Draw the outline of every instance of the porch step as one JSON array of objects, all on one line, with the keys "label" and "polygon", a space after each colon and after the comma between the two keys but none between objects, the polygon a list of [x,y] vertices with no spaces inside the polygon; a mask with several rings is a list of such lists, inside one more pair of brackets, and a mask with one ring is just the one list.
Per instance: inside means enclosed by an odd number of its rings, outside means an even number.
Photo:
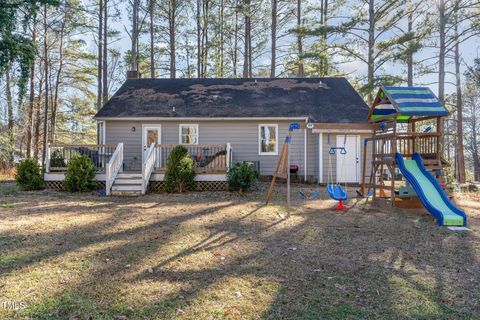
[{"label": "porch step", "polygon": [[142,173],[129,173],[121,172],[117,174],[116,179],[141,179],[142,177]]},{"label": "porch step", "polygon": [[142,184],[142,180],[140,177],[139,179],[135,178],[118,178],[118,176],[115,180],[113,185],[140,185]]},{"label": "porch step", "polygon": [[112,187],[112,191],[141,191],[142,189],[142,188],[141,184],[137,185],[138,184],[121,185],[117,185],[115,183]]},{"label": "porch step", "polygon": [[112,190],[111,193],[111,195],[116,196],[140,196],[142,195],[141,190],[139,191],[116,191]]},{"label": "porch step", "polygon": [[142,193],[142,174],[135,172],[122,172],[117,174],[117,176],[112,186],[111,194],[119,196],[140,196]]}]

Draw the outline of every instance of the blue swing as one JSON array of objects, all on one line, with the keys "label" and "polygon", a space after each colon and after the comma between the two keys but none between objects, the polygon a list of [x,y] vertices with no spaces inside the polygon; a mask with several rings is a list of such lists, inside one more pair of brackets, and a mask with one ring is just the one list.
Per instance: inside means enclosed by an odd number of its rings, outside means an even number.
[{"label": "blue swing", "polygon": [[[347,199],[347,193],[341,185],[337,183],[336,184],[330,183],[328,184],[327,185],[326,190],[330,197],[335,200],[340,201],[338,200],[346,201]],[[334,180],[330,178],[332,174],[331,156],[335,154],[338,149],[340,154],[345,155],[347,152],[345,148],[345,145],[346,137],[345,135],[344,142],[344,146],[342,147],[330,147],[329,152],[330,157],[329,160],[329,179]],[[330,135],[328,135],[328,145],[330,145]]]},{"label": "blue swing", "polygon": [[330,184],[328,185],[327,186],[327,192],[332,199],[337,200],[337,201],[341,199],[345,201],[347,200],[347,194],[344,189],[340,185],[336,184]]}]

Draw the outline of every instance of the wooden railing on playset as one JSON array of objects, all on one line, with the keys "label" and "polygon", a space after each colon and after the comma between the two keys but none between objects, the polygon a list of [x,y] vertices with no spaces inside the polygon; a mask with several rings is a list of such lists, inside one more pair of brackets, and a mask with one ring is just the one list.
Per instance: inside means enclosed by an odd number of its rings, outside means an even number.
[{"label": "wooden railing on playset", "polygon": [[[197,173],[225,173],[227,170],[231,162],[232,149],[229,143],[225,144],[209,144],[187,145],[183,145],[194,160],[195,169]],[[175,144],[156,144],[155,149],[156,157],[155,170],[160,172],[165,171],[167,159],[171,152],[177,145]]]},{"label": "wooden railing on playset", "polygon": [[374,150],[373,153],[375,156],[375,161],[393,160],[397,152],[402,154],[405,157],[410,157],[413,153],[417,152],[421,154],[424,159],[437,159],[439,152],[439,133],[388,133],[375,136],[372,140]]}]

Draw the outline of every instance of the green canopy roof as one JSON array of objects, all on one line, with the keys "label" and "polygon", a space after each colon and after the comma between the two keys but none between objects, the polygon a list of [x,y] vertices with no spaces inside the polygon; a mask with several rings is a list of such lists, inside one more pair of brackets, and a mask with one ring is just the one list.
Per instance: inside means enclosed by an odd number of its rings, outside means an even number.
[{"label": "green canopy roof", "polygon": [[[371,108],[369,115],[368,120],[373,120],[383,118],[405,122],[414,117],[447,116],[449,111],[440,103],[438,99],[430,89],[426,87],[412,87],[382,86],[379,91]],[[388,115],[392,115],[391,119]]]}]

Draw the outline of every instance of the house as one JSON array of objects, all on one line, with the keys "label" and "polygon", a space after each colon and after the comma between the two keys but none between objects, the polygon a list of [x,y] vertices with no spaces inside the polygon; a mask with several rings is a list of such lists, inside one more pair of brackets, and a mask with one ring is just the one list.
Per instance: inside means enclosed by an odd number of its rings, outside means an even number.
[{"label": "house", "polygon": [[[299,122],[302,128],[294,132],[290,149],[291,163],[299,166],[298,177],[303,180],[325,183],[331,180],[358,184],[361,179],[361,157],[364,138],[371,136],[371,125],[365,122],[370,109],[345,78],[315,78],[271,79],[259,78],[254,79],[128,79],[95,116],[99,126],[99,145],[82,151],[76,146],[50,146],[50,154],[69,154],[64,149],[73,148],[75,152],[90,153],[99,171],[98,179],[106,182],[107,194],[111,186],[113,191],[130,191],[128,179],[138,181],[143,179],[141,191],[160,188],[166,160],[173,146],[180,144],[185,145],[196,162],[197,181],[205,187],[225,187],[227,168],[232,164],[245,161],[253,163],[262,177],[272,175],[290,123]],[[329,155],[330,147],[344,146],[348,153]]]}]

